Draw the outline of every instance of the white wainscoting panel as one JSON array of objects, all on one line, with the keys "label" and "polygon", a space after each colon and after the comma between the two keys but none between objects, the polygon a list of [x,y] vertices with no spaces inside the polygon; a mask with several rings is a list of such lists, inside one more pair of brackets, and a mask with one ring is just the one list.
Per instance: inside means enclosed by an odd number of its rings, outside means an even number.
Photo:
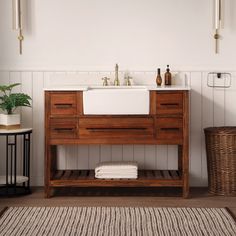
[{"label": "white wainscoting panel", "polygon": [[[195,71],[191,72],[175,72],[175,83],[187,83],[191,86],[190,103],[190,180],[191,186],[207,186],[207,173],[204,132],[203,128],[211,126],[236,125],[236,73],[232,71],[232,87],[223,89],[215,88],[214,89],[207,86],[207,78],[208,72]],[[38,186],[43,185],[44,171],[44,88],[55,85],[96,84],[101,84],[101,78],[105,76],[114,78],[114,72],[110,71],[102,72],[56,71],[0,71],[0,84],[21,83],[17,90],[29,94],[32,98],[32,108],[24,108],[20,109],[22,116],[22,123],[24,127],[33,127],[32,149],[31,162],[31,184]],[[173,169],[177,168],[177,146],[173,145],[80,145],[72,146],[59,146],[58,151],[59,155],[57,161],[58,168],[63,169],[81,169],[94,168],[99,161],[108,161],[133,160],[138,161],[140,168],[151,169]],[[155,81],[155,72],[141,72],[135,71],[130,73],[135,83],[140,84],[153,84]],[[1,158],[0,159],[0,175],[5,174],[5,139],[0,137]],[[22,145],[18,145],[18,152],[20,153],[22,149]],[[120,77],[123,78],[124,72],[120,72]],[[19,155],[19,164],[23,158]]]}]

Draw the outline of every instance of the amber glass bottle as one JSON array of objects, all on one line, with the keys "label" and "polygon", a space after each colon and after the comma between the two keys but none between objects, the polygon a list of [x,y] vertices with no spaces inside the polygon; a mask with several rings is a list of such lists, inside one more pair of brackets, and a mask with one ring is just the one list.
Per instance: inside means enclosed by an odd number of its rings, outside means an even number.
[{"label": "amber glass bottle", "polygon": [[156,82],[157,86],[161,86],[162,83],[161,72],[160,68],[157,69],[157,73]]},{"label": "amber glass bottle", "polygon": [[165,76],[165,85],[171,85],[172,76],[170,72],[169,65],[167,65],[167,67],[166,72],[164,78]]}]

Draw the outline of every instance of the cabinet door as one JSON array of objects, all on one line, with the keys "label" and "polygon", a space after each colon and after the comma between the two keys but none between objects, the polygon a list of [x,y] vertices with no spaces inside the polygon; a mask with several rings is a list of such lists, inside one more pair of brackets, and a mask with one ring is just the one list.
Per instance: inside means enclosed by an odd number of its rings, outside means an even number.
[{"label": "cabinet door", "polygon": [[123,138],[132,139],[140,139],[153,138],[154,129],[153,131],[154,123],[152,118],[140,118],[110,117],[105,118],[103,117],[94,118],[96,117],[90,117],[86,118],[80,118],[79,127],[79,134],[80,138],[103,139],[109,139],[107,140]]},{"label": "cabinet door", "polygon": [[76,92],[52,92],[50,95],[50,113],[52,116],[61,115],[65,116],[66,115],[76,115],[77,113],[77,99]]},{"label": "cabinet door", "polygon": [[166,92],[168,93],[163,92],[159,93],[156,94],[156,114],[159,115],[182,115],[183,113],[183,96],[182,92]]},{"label": "cabinet door", "polygon": [[78,136],[78,123],[76,119],[64,119],[57,118],[53,119],[50,119],[50,128],[49,132],[50,138],[55,139],[70,139],[77,138]]},{"label": "cabinet door", "polygon": [[183,138],[183,119],[181,118],[168,118],[164,117],[166,118],[156,118],[156,135],[157,139],[168,140],[172,139],[173,142],[173,139],[178,139],[178,140]]}]

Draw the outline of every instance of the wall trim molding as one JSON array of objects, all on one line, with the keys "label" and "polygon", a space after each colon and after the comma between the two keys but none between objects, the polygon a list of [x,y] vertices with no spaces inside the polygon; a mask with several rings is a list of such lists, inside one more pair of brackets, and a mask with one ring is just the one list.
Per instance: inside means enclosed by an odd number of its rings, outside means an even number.
[{"label": "wall trim molding", "polygon": [[[3,72],[72,72],[76,73],[91,72],[97,73],[102,72],[112,72],[114,71],[112,67],[95,67],[97,66],[91,67],[87,66],[89,67],[58,66],[46,67],[40,66],[36,67],[18,66],[1,66],[0,64],[0,71]],[[220,72],[225,71],[236,72],[236,66],[234,67],[226,67],[222,66],[214,67],[208,67],[200,66],[202,67],[175,66],[171,66],[171,71],[174,71],[175,73],[188,72],[210,72],[208,71]],[[122,65],[120,65],[120,72],[124,72],[126,71],[133,72],[150,73],[154,73],[156,72],[156,68],[152,69],[148,68],[122,68]],[[159,67],[162,69],[162,73],[165,69],[165,66],[162,66],[158,65],[155,67]]]}]

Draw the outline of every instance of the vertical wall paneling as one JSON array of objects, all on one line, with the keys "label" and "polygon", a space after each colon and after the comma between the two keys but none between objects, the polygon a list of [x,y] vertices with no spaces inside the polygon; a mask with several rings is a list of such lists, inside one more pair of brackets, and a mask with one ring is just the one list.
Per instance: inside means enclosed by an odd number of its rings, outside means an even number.
[{"label": "vertical wall paneling", "polygon": [[214,99],[213,101],[214,96],[214,92],[213,88],[207,86],[207,78],[208,72],[204,72],[203,74],[202,72],[202,129],[201,127],[202,133],[202,171],[201,175],[202,179],[202,183],[206,185],[207,183],[207,163],[206,159],[205,142],[204,132],[203,130],[204,128],[213,126],[214,104]]},{"label": "vertical wall paneling", "polygon": [[65,169],[66,167],[66,148],[64,146],[60,145],[58,145],[57,148],[58,155],[57,156],[57,168],[61,170],[61,169]]},{"label": "vertical wall paneling", "polygon": [[159,169],[163,169],[161,170],[168,169],[168,147],[165,145],[158,145],[156,148],[156,168]]},{"label": "vertical wall paneling", "polygon": [[[205,142],[203,129],[210,126],[229,125],[236,125],[236,103],[234,102],[236,98],[236,72],[232,73],[232,87],[225,89],[213,89],[207,86],[207,76],[208,72],[175,72],[175,83],[186,83],[191,86],[190,99],[190,182],[192,186],[202,186],[207,185],[207,172],[205,146]],[[0,71],[0,84],[17,83],[21,83],[21,85],[13,91],[23,92],[29,94],[32,98],[32,108],[21,108],[22,120],[23,127],[33,127],[32,154],[31,168],[32,178],[32,185],[43,185],[44,165],[44,93],[43,88],[58,85],[91,84],[101,84],[101,77],[107,76],[114,80],[114,71],[103,72],[53,71],[40,72],[34,71]],[[59,169],[85,169],[94,168],[99,161],[107,161],[134,160],[138,161],[140,168],[151,169],[173,169],[177,168],[177,146],[170,145],[82,145],[72,146],[59,146],[57,164]],[[130,72],[134,84],[153,84],[155,77],[155,72]],[[1,155],[5,155],[5,138],[0,138]],[[0,157],[0,176],[5,170],[5,161]],[[18,151],[20,152],[22,147],[19,144]],[[122,78],[123,73],[119,73]]]},{"label": "vertical wall paneling", "polygon": [[122,145],[112,145],[111,147],[112,161],[122,161],[123,154],[123,150]]},{"label": "vertical wall paneling", "polygon": [[213,125],[216,126],[224,126],[225,122],[225,88],[214,88],[213,91]]},{"label": "vertical wall paneling", "polygon": [[65,147],[66,151],[66,169],[77,169],[78,163],[78,150],[77,146],[73,145],[71,146],[67,146]]},{"label": "vertical wall paneling", "polygon": [[232,75],[231,86],[230,88],[225,89],[225,125],[230,126],[230,125],[235,126],[236,126],[236,90],[236,73],[231,72]]},{"label": "vertical wall paneling", "polygon": [[198,186],[200,182],[199,177],[202,173],[202,151],[201,153],[202,147],[202,93],[202,73],[200,72],[192,72],[191,75],[191,79],[190,83],[191,87],[190,104],[190,121],[191,119],[190,126],[190,171],[190,183],[195,186]]},{"label": "vertical wall paneling", "polygon": [[[32,72],[22,72],[21,75],[21,84],[22,84],[21,88],[21,92],[27,94],[32,98]],[[32,108],[24,107],[22,107],[21,110],[22,110],[21,114],[22,122],[21,120],[21,125],[24,127],[32,127],[33,112]],[[31,103],[32,105],[32,100]]]},{"label": "vertical wall paneling", "polygon": [[89,145],[89,169],[93,169],[97,166],[95,165],[100,162],[100,145]]},{"label": "vertical wall paneling", "polygon": [[33,176],[33,182],[32,184],[40,185],[43,181],[44,165],[44,73],[42,72],[33,72],[33,79],[32,77],[33,85],[33,93],[32,91],[33,99],[33,154],[32,159],[33,165],[31,169],[31,172]]},{"label": "vertical wall paneling", "polygon": [[3,84],[6,85],[10,83],[10,72],[8,71],[0,71],[0,82],[3,86]]},{"label": "vertical wall paneling", "polygon": [[140,169],[144,169],[145,165],[145,145],[134,145],[134,160],[138,162],[138,166]]},{"label": "vertical wall paneling", "polygon": [[77,149],[78,151],[78,155],[77,168],[80,169],[89,169],[89,146],[87,145],[78,145]]},{"label": "vertical wall paneling", "polygon": [[[6,141],[5,137],[1,136],[3,137],[0,137],[0,151],[1,149],[0,158],[0,175],[2,175],[6,173],[5,170],[6,165],[5,163],[6,149],[5,145]],[[9,83],[10,78],[10,74],[7,70],[7,72],[0,71],[0,84],[4,85],[8,85]]]},{"label": "vertical wall paneling", "polygon": [[144,166],[145,169],[155,169],[156,163],[156,145],[145,145],[144,148],[144,159],[145,157],[144,161],[145,165]]},{"label": "vertical wall paneling", "polygon": [[168,162],[167,167],[169,169],[177,169],[178,167],[178,150],[177,145],[168,145],[167,148],[168,161],[166,162]]},{"label": "vertical wall paneling", "polygon": [[134,159],[134,145],[123,145],[123,160],[126,161],[133,161]]},{"label": "vertical wall paneling", "polygon": [[44,78],[44,88],[46,88],[50,87],[52,83],[51,78],[53,78],[54,72],[44,72],[44,76],[43,74]]},{"label": "vertical wall paneling", "polygon": [[102,145],[100,146],[101,150],[101,155],[100,160],[101,162],[110,161],[112,160],[112,154],[111,145]]}]

